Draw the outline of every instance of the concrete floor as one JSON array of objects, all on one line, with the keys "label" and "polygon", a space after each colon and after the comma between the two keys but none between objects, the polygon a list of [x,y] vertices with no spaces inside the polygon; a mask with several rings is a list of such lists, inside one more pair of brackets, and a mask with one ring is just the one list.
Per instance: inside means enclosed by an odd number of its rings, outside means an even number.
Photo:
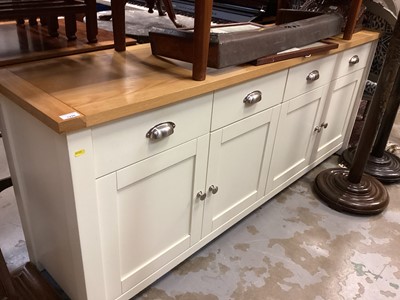
[{"label": "concrete floor", "polygon": [[[177,299],[181,300],[244,299],[260,300],[273,299],[313,299],[317,300],[350,299],[400,299],[400,258],[399,254],[400,242],[400,183],[386,186],[391,200],[387,209],[381,215],[368,217],[352,216],[334,211],[319,201],[312,191],[313,180],[320,171],[337,165],[337,155],[332,157],[302,178],[174,269],[134,298],[136,300],[154,299],[165,300]],[[0,246],[11,270],[23,264],[28,258],[22,229],[12,188],[0,193]],[[0,176],[7,176],[8,170],[3,148],[0,146]],[[390,142],[396,143],[400,142],[400,116],[392,131]]]},{"label": "concrete floor", "polygon": [[[0,193],[0,246],[10,271],[12,271],[29,260],[23,232],[14,193],[13,187],[11,187]],[[3,144],[0,137],[0,179],[9,176],[9,171]]]}]

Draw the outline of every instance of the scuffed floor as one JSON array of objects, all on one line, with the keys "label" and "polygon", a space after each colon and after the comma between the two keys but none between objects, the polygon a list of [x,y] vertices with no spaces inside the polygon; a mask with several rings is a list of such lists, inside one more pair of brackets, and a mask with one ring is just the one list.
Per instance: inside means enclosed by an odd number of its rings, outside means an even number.
[{"label": "scuffed floor", "polygon": [[399,254],[400,242],[400,222],[399,185],[387,186],[392,200],[387,210],[379,216],[365,217],[346,215],[332,210],[319,201],[312,192],[313,179],[323,168],[334,167],[338,158],[335,156],[294,184],[200,251],[176,268],[134,299],[208,299],[317,299],[400,299],[400,258]]},{"label": "scuffed floor", "polygon": [[[7,263],[7,266],[11,272],[29,260],[20,218],[16,202],[13,188],[11,186],[0,193],[0,247]],[[0,139],[0,179],[5,178],[10,175],[3,145],[1,137]]]},{"label": "scuffed floor", "polygon": [[[337,166],[338,156],[334,156],[295,183],[181,264],[134,298],[134,300],[230,300],[270,300],[274,299],[308,300],[365,299],[369,300],[400,299],[400,183],[386,186],[391,198],[388,208],[378,216],[361,217],[339,213],[327,207],[313,194],[312,187],[314,178],[321,170]],[[0,194],[0,245],[11,270],[23,264],[28,258],[24,239],[12,189],[9,189]],[[391,141],[397,144],[400,140],[400,120],[393,127]],[[3,152],[0,151],[0,172],[2,176],[8,172]]]},{"label": "scuffed floor", "polygon": [[[366,299],[364,300],[400,299],[400,184],[386,185],[390,198],[389,207],[379,216],[355,216],[337,212],[324,205],[314,194],[312,188],[314,179],[321,170],[337,166],[339,156],[335,155],[289,187],[207,246],[185,261],[133,299],[137,300],[152,299],[167,300],[205,300],[212,299],[229,300],[284,300],[288,299],[307,300]],[[400,113],[397,118],[392,130],[388,145],[400,145]],[[400,153],[398,147],[392,147],[396,154]]]}]

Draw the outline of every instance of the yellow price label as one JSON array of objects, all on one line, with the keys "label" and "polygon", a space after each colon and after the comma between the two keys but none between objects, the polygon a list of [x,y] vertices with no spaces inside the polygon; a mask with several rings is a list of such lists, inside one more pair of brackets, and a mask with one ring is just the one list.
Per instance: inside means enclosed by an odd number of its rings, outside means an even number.
[{"label": "yellow price label", "polygon": [[76,151],[74,154],[75,157],[79,157],[85,154],[85,150],[83,149]]}]

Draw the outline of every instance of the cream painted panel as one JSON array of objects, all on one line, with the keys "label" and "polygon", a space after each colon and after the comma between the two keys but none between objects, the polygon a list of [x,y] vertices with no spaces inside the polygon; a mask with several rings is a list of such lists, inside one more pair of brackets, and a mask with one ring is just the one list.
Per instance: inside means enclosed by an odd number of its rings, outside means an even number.
[{"label": "cream painted panel", "polygon": [[262,197],[264,193],[271,152],[273,146],[279,114],[280,107],[277,106],[211,133],[209,163],[207,179],[207,188],[213,185],[218,187],[218,192],[214,194],[208,190],[208,196],[206,202],[203,225],[203,237],[228,222],[233,218],[249,207]]},{"label": "cream painted panel", "polygon": [[335,80],[332,84],[331,95],[327,101],[322,119],[319,125],[327,124],[326,128],[322,127],[321,131],[318,135],[316,145],[316,152],[314,158],[311,160],[316,160],[324,156],[329,155],[340,147],[344,139],[344,136],[347,130],[348,125],[353,106],[360,87],[361,79],[363,75],[363,69]]},{"label": "cream painted panel", "polygon": [[208,143],[209,137],[206,135],[144,160],[119,171],[97,179],[97,191],[99,196],[100,214],[100,220],[102,231],[103,262],[106,274],[108,299],[112,299],[129,290],[187,249],[193,244],[200,240],[201,224],[203,209],[203,202],[196,197],[197,192],[204,189],[205,181]]},{"label": "cream painted panel", "polygon": [[[254,114],[281,103],[286,82],[287,70],[285,70],[231,87],[216,91],[214,94],[214,99],[212,121],[212,131]],[[255,91],[261,91],[261,101],[253,104],[245,104],[244,100],[247,95]]]},{"label": "cream painted panel", "polygon": [[[127,166],[138,161],[161,152],[195,138],[208,133],[210,128],[210,123],[212,104],[212,94],[208,94],[203,96],[171,106],[152,111],[111,123],[106,125],[93,128],[92,132],[93,142],[93,147],[95,155],[95,168],[96,178]],[[173,122],[176,126],[173,134],[162,139],[153,141],[146,137],[146,133],[153,127],[163,122]]]},{"label": "cream painted panel", "polygon": [[[291,99],[309,91],[327,84],[331,81],[333,73],[335,68],[335,64],[337,59],[337,55],[331,55],[324,58],[306,63],[289,69],[288,79],[284,96],[284,101]],[[307,80],[307,78],[313,71],[317,71],[319,75],[319,78],[315,80]]]},{"label": "cream painted panel", "polygon": [[[30,259],[34,264],[46,269],[56,281],[71,298],[79,300],[88,298],[101,300],[105,300],[103,275],[100,252],[100,235],[98,229],[98,221],[91,145],[90,130],[84,130],[72,133],[67,136],[58,134],[17,105],[0,94],[0,119],[2,138],[6,152],[19,212]],[[75,157],[74,152],[79,149],[85,149],[86,155]]]},{"label": "cream painted panel", "polygon": [[329,87],[324,86],[293,99],[282,104],[279,122],[269,174],[267,187],[269,191],[274,189],[289,180],[308,166],[315,139],[316,132],[314,130],[319,123],[327,92]]}]

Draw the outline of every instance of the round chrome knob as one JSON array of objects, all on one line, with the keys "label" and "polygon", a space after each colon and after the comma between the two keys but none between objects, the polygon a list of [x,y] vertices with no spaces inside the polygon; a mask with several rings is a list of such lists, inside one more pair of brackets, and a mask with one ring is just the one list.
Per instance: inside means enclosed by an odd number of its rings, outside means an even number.
[{"label": "round chrome knob", "polygon": [[196,197],[199,199],[203,201],[203,199],[204,201],[206,197],[206,193],[204,193],[201,191],[197,193]]},{"label": "round chrome knob", "polygon": [[218,191],[218,186],[211,185],[209,188],[209,190],[212,194],[216,194]]}]

